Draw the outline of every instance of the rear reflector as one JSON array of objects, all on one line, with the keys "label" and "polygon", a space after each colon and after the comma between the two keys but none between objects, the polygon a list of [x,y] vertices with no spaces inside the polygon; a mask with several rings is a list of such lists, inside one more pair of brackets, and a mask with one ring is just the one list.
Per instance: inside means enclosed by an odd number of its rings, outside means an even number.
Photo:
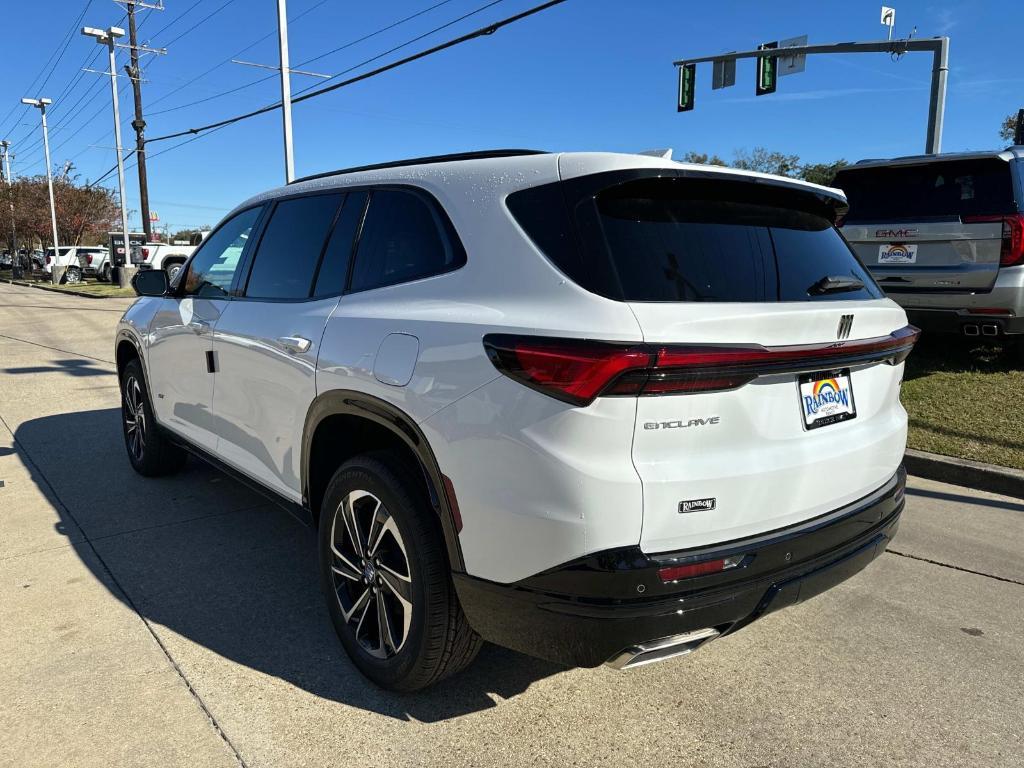
[{"label": "rear reflector", "polygon": [[1002,243],[1000,255],[1000,266],[1015,266],[1024,264],[1024,213],[1002,216],[966,216],[961,219],[965,223],[975,223],[1002,222]]},{"label": "rear reflector", "polygon": [[741,554],[729,557],[677,566],[670,566],[659,569],[658,573],[662,582],[666,583],[724,571],[736,567],[741,564],[745,556]]},{"label": "rear reflector", "polygon": [[917,327],[906,326],[885,337],[791,346],[767,347],[760,345],[679,345],[621,344],[588,340],[494,334],[483,339],[489,358],[499,371],[525,385],[572,405],[587,405],[599,396],[642,396],[716,392],[736,389],[765,374],[808,371],[830,366],[880,362],[896,364],[906,359],[919,335]]}]

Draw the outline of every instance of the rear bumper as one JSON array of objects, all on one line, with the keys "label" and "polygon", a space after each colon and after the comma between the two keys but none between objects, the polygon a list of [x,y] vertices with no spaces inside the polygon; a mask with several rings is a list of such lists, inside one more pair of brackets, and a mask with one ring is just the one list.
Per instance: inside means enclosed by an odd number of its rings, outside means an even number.
[{"label": "rear bumper", "polygon": [[[884,551],[896,531],[904,505],[905,472],[902,467],[888,482],[868,496],[820,517],[767,534],[705,548],[653,555],[643,554],[637,546],[599,552],[512,584],[498,584],[462,574],[453,575],[458,595],[470,624],[488,641],[569,666],[591,667],[614,660],[621,665],[622,654],[658,639],[713,629],[711,636],[732,632],[768,613],[813,597],[854,575]],[[743,564],[733,570],[663,584],[657,570],[668,565],[717,559],[744,553]]]}]

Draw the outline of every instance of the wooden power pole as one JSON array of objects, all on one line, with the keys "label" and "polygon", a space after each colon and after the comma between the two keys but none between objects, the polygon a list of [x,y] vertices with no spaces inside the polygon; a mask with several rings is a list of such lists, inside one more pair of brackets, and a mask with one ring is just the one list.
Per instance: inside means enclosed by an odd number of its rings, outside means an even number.
[{"label": "wooden power pole", "polygon": [[143,110],[141,90],[141,72],[139,66],[139,48],[137,38],[136,11],[136,0],[125,0],[129,23],[130,65],[125,68],[132,85],[134,98],[134,117],[132,124],[136,134],[136,157],[140,194],[140,210],[143,228],[147,242],[152,240],[152,228],[150,217],[145,147],[145,121],[143,117]]}]

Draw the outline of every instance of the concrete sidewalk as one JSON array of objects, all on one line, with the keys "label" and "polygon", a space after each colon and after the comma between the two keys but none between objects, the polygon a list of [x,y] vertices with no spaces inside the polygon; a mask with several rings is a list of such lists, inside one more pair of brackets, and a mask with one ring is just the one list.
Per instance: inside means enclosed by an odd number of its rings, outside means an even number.
[{"label": "concrete sidewalk", "polygon": [[1024,502],[929,481],[912,480],[904,522],[891,551],[855,578],[819,598],[778,613],[685,659],[620,674],[606,668],[570,671],[490,646],[467,672],[424,694],[398,697],[373,688],[351,668],[334,635],[317,587],[314,535],[260,497],[194,460],[178,476],[149,481],[131,472],[122,446],[111,338],[121,307],[0,284],[0,564],[0,765],[35,766],[307,766],[672,765],[745,766],[1004,766],[1024,764],[1020,681],[1024,679],[1024,566],[1017,550],[1024,539]]}]

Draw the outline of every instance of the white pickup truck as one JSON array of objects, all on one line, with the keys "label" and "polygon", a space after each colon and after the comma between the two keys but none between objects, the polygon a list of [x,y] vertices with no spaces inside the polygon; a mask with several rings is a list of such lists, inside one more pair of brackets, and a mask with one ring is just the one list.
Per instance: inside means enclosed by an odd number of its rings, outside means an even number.
[{"label": "white pickup truck", "polygon": [[195,249],[197,244],[185,245],[178,245],[155,242],[148,242],[139,249],[139,260],[135,265],[140,269],[162,269],[167,272],[169,279],[173,279],[182,266]]}]

